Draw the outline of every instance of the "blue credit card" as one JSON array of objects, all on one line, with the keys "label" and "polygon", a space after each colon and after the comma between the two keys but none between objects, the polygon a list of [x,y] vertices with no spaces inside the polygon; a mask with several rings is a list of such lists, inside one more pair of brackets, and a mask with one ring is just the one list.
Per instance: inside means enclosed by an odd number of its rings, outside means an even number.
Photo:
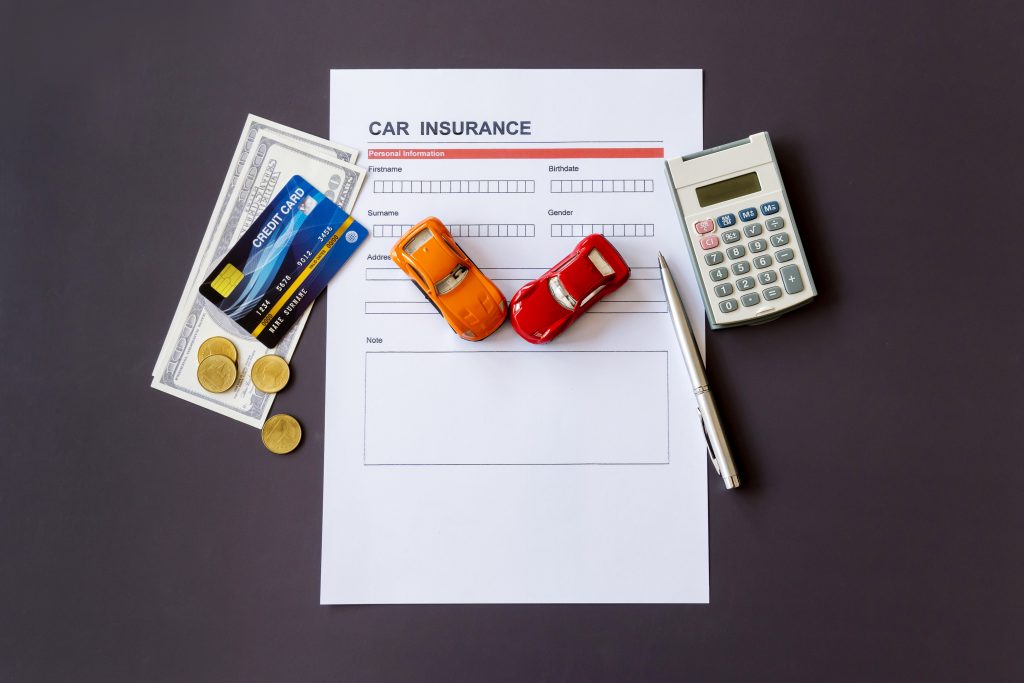
[{"label": "blue credit card", "polygon": [[303,178],[296,175],[290,179],[201,285],[200,292],[219,309],[266,346],[273,348],[327,285],[329,281],[368,236],[367,229]]}]

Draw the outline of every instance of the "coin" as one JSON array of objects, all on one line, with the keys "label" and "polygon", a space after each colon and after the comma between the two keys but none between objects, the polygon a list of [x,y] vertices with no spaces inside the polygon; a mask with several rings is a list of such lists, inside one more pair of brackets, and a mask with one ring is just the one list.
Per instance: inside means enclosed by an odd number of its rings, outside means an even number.
[{"label": "coin", "polygon": [[272,354],[268,354],[257,359],[252,366],[250,373],[252,381],[256,388],[266,393],[275,393],[282,390],[288,383],[290,376],[290,369],[288,364],[282,357]]},{"label": "coin", "polygon": [[233,362],[237,362],[237,352],[235,347],[231,341],[223,337],[216,336],[205,340],[199,347],[198,352],[198,360],[201,362],[211,355],[220,355],[228,357]]},{"label": "coin", "polygon": [[222,355],[211,355],[200,362],[197,372],[198,381],[203,388],[214,393],[221,393],[231,388],[234,384],[237,377],[237,370],[235,364],[229,357]]},{"label": "coin", "polygon": [[277,454],[287,454],[294,450],[300,443],[302,436],[301,426],[295,418],[286,414],[278,414],[269,418],[263,426],[261,437],[264,445],[271,452]]}]

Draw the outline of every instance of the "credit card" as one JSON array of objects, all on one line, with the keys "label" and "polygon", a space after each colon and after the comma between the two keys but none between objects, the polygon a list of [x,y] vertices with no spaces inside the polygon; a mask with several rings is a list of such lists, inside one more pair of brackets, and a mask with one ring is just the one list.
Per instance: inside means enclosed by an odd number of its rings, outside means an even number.
[{"label": "credit card", "polygon": [[200,286],[200,293],[220,310],[267,347],[274,348],[368,235],[367,229],[299,175],[289,180]]}]

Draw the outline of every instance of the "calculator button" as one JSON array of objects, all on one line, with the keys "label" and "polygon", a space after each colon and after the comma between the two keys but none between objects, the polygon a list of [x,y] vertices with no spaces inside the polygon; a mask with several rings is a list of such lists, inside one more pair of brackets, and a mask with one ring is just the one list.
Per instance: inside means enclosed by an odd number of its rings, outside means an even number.
[{"label": "calculator button", "polygon": [[713,235],[706,235],[700,239],[700,244],[703,249],[706,250],[712,249],[719,246],[719,240],[717,236]]},{"label": "calculator button", "polygon": [[704,234],[712,232],[715,230],[715,224],[712,218],[694,222],[694,229],[699,234]]},{"label": "calculator button", "polygon": [[709,270],[709,274],[710,278],[714,281],[719,281],[723,280],[727,278],[729,274],[727,269],[723,267],[720,267]]},{"label": "calculator button", "polygon": [[772,245],[776,247],[782,246],[788,244],[790,240],[788,234],[784,233],[772,235],[770,237]]},{"label": "calculator button", "polygon": [[767,255],[762,255],[757,257],[753,260],[755,268],[762,269],[771,266],[773,262],[771,256]]},{"label": "calculator button", "polygon": [[782,290],[776,286],[766,288],[763,293],[765,300],[774,300],[780,298],[782,295]]},{"label": "calculator button", "polygon": [[744,226],[743,230],[747,237],[755,237],[762,233],[762,225],[759,223],[753,223]]},{"label": "calculator button", "polygon": [[727,228],[733,226],[736,222],[736,218],[734,214],[728,213],[717,217],[717,222],[720,228]]},{"label": "calculator button", "polygon": [[729,230],[722,233],[722,240],[727,243],[732,243],[738,241],[741,237],[741,233],[737,230]]},{"label": "calculator button", "polygon": [[712,266],[717,265],[723,262],[724,258],[722,252],[718,251],[714,251],[716,252],[711,252],[705,255],[705,261],[707,265]]},{"label": "calculator button", "polygon": [[785,222],[783,218],[779,217],[774,217],[765,221],[768,231],[775,231],[780,229],[785,226]]},{"label": "calculator button", "polygon": [[740,261],[732,265],[732,269],[733,273],[737,275],[741,275],[746,273],[750,271],[750,266],[749,262],[745,261]]},{"label": "calculator button", "polygon": [[747,222],[751,221],[757,218],[758,214],[756,208],[750,207],[739,211],[739,216],[742,221]]},{"label": "calculator button", "polygon": [[760,296],[755,292],[751,292],[753,293],[746,294],[741,297],[741,300],[744,306],[753,306],[759,304],[761,301]]},{"label": "calculator button", "polygon": [[765,285],[770,284],[776,281],[778,276],[772,269],[768,271],[763,271],[758,274],[758,279],[761,285]]},{"label": "calculator button", "polygon": [[724,313],[729,313],[737,310],[738,306],[736,299],[728,299],[719,303],[720,310]]},{"label": "calculator button", "polygon": [[726,249],[726,252],[730,259],[735,259],[740,258],[746,255],[746,250],[744,246],[740,245],[736,245]]},{"label": "calculator button", "polygon": [[736,283],[737,288],[741,291],[751,290],[755,285],[755,280],[751,277],[744,277],[737,280]]},{"label": "calculator button", "polygon": [[768,242],[763,239],[757,239],[750,242],[748,246],[751,252],[756,253],[766,250],[768,246]]},{"label": "calculator button", "polygon": [[714,290],[717,296],[721,298],[729,295],[733,293],[734,289],[732,284],[728,283],[723,283],[715,286]]},{"label": "calculator button", "polygon": [[787,293],[792,294],[799,293],[804,287],[801,274],[797,265],[789,265],[783,267],[780,271],[783,283]]},{"label": "calculator button", "polygon": [[794,253],[792,249],[787,248],[778,251],[775,253],[775,257],[778,262],[788,262],[794,258]]},{"label": "calculator button", "polygon": [[779,203],[776,201],[770,201],[762,204],[760,208],[762,214],[766,216],[777,213],[779,210]]}]

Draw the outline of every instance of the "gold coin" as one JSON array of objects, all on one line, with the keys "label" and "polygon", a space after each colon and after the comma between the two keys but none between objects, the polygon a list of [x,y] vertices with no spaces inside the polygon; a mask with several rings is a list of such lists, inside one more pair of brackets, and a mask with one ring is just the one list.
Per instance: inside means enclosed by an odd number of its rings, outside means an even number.
[{"label": "gold coin", "polygon": [[211,355],[220,355],[228,357],[233,362],[237,362],[237,352],[235,347],[231,341],[223,337],[215,336],[204,341],[200,346],[198,350],[198,360],[201,362]]},{"label": "gold coin", "polygon": [[302,436],[301,426],[295,418],[286,414],[278,414],[269,418],[264,424],[261,435],[263,443],[270,452],[277,454],[287,454],[294,450],[300,443]]},{"label": "gold coin", "polygon": [[229,357],[222,355],[211,355],[204,359],[198,366],[197,375],[200,385],[208,391],[215,393],[221,393],[231,388],[237,379],[237,370],[235,364]]},{"label": "gold coin", "polygon": [[252,381],[256,388],[266,393],[275,393],[281,391],[288,383],[290,376],[290,369],[288,364],[280,355],[268,354],[257,359],[253,365],[250,372]]}]

